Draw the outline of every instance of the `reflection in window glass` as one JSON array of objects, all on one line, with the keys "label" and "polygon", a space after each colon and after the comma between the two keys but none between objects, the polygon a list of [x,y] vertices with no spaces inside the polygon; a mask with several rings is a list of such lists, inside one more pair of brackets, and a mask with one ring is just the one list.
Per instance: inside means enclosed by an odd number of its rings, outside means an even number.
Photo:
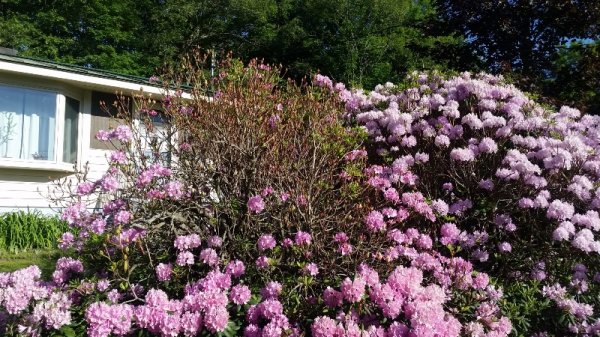
[{"label": "reflection in window glass", "polygon": [[55,161],[55,123],[57,100],[57,94],[50,92],[6,86],[0,86],[0,159],[46,160]]},{"label": "reflection in window glass", "polygon": [[152,162],[159,162],[163,165],[169,167],[171,160],[170,148],[171,144],[170,128],[168,123],[162,112],[158,111],[157,116],[151,116],[149,121],[145,122],[150,122],[152,126],[152,130],[150,130],[142,123],[140,130],[142,141],[142,145],[146,159]]},{"label": "reflection in window glass", "polygon": [[77,158],[78,123],[79,105],[79,101],[69,97],[66,97],[65,114],[64,131],[63,154],[63,162],[75,163]]},{"label": "reflection in window glass", "polygon": [[[114,105],[115,102],[119,102],[120,98],[115,94],[92,91],[91,121],[90,144],[91,149],[104,149],[115,150],[115,145],[119,145],[118,141],[108,142],[104,142],[96,139],[96,135],[99,130],[106,130],[113,128],[122,123],[122,120],[114,118],[117,116],[118,110]],[[132,100],[128,97],[125,98],[128,111],[132,111]],[[108,111],[105,111],[101,106],[103,102]]]}]

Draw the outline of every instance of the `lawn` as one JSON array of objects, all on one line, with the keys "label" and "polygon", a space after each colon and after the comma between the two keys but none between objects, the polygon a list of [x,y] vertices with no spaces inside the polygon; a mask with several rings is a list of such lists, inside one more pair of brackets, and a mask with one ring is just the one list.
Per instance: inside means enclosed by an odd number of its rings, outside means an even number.
[{"label": "lawn", "polygon": [[0,272],[9,272],[32,265],[38,265],[42,271],[43,278],[49,278],[54,270],[55,263],[59,256],[59,252],[55,250],[32,250],[23,252],[16,253],[0,252]]}]

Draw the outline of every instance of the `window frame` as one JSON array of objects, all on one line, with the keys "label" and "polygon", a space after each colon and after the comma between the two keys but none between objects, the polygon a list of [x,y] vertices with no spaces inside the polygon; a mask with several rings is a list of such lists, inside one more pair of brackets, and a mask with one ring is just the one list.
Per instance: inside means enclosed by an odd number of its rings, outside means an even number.
[{"label": "window frame", "polygon": [[[82,95],[74,90],[62,86],[42,85],[32,83],[29,81],[10,81],[3,79],[0,82],[0,87],[7,87],[26,90],[31,90],[49,93],[53,94],[56,98],[55,124],[54,127],[54,158],[51,160],[43,160],[12,158],[4,158],[0,157],[0,169],[7,168],[14,169],[14,168],[30,170],[55,171],[60,172],[75,172],[75,167],[80,165],[82,141],[82,134],[83,112],[82,114],[83,102]],[[65,119],[67,97],[79,101],[79,110],[77,114],[77,127],[76,146],[77,146],[75,163],[67,162],[63,162]]]}]

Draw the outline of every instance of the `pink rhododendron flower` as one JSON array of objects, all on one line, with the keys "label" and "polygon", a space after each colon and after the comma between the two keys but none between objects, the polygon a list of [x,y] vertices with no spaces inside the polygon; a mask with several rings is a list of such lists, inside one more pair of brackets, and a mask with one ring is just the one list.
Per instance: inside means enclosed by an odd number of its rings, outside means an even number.
[{"label": "pink rhododendron flower", "polygon": [[314,263],[309,263],[303,268],[303,272],[308,275],[312,276],[316,276],[319,274],[319,270],[317,265]]},{"label": "pink rhododendron flower", "polygon": [[383,215],[378,211],[374,210],[369,213],[365,218],[365,223],[368,229],[373,232],[380,231],[384,230],[386,227],[386,223],[385,223]]},{"label": "pink rhododendron flower", "polygon": [[267,268],[269,265],[269,258],[265,256],[260,256],[256,261],[256,266],[261,269]]},{"label": "pink rhododendron flower", "polygon": [[306,232],[300,231],[299,231],[295,234],[295,238],[294,240],[295,244],[299,246],[306,245],[310,245],[312,241],[312,238],[310,234]]},{"label": "pink rhododendron flower", "polygon": [[251,197],[248,201],[247,206],[250,211],[255,213],[259,213],[263,211],[265,207],[264,201],[260,195],[258,195]]},{"label": "pink rhododendron flower", "polygon": [[174,243],[174,247],[178,249],[179,250],[188,250],[196,248],[200,246],[201,244],[201,240],[199,235],[195,234],[191,234],[189,235],[183,236],[179,236],[175,239]]},{"label": "pink rhododendron flower", "polygon": [[243,285],[235,285],[231,290],[229,295],[232,302],[238,305],[242,305],[247,303],[250,299],[251,295],[251,291],[250,290],[247,286]]},{"label": "pink rhododendron flower", "polygon": [[245,266],[243,262],[238,260],[234,260],[229,262],[225,269],[226,273],[234,277],[238,277],[242,276],[245,272]]},{"label": "pink rhododendron flower", "polygon": [[283,287],[279,282],[273,281],[269,281],[265,286],[265,287],[261,289],[261,296],[266,299],[272,298],[276,298],[281,294]]},{"label": "pink rhododendron flower", "polygon": [[258,250],[261,251],[273,249],[276,245],[276,241],[273,237],[272,235],[263,235],[258,239],[257,244]]},{"label": "pink rhododendron flower", "polygon": [[187,251],[183,251],[178,253],[176,263],[180,266],[193,265],[194,263],[194,256],[191,252]]},{"label": "pink rhododendron flower", "polygon": [[169,264],[159,263],[156,267],[156,271],[157,279],[162,282],[169,281],[171,278],[172,272],[172,268],[171,264]]}]

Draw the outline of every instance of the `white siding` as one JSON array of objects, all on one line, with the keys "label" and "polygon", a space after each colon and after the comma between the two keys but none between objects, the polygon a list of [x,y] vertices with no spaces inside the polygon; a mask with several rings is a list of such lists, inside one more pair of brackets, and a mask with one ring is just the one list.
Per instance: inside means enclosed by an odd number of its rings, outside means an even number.
[{"label": "white siding", "polygon": [[101,178],[106,171],[108,167],[108,156],[110,155],[110,151],[106,150],[90,149],[85,159],[88,163],[89,170],[88,175],[88,179],[92,180],[96,180]]},{"label": "white siding", "polygon": [[[73,176],[66,173],[53,172],[32,170],[0,169],[0,212],[22,209],[37,209],[45,213],[50,212],[57,208],[57,205],[53,205],[48,198],[49,194],[55,187],[55,179],[61,179],[66,178],[74,182]],[[102,177],[108,167],[106,158],[111,151],[92,149],[84,152],[82,160],[89,163],[88,179],[94,181]],[[94,206],[93,201],[89,206]]]},{"label": "white siding", "polygon": [[50,172],[46,171],[26,170],[23,169],[19,170],[1,169],[0,172],[0,212],[22,209],[38,209],[43,212],[48,213],[53,211],[51,210],[57,206],[51,204],[48,198],[49,192],[54,186],[53,180],[68,177],[69,175],[65,173]]}]

